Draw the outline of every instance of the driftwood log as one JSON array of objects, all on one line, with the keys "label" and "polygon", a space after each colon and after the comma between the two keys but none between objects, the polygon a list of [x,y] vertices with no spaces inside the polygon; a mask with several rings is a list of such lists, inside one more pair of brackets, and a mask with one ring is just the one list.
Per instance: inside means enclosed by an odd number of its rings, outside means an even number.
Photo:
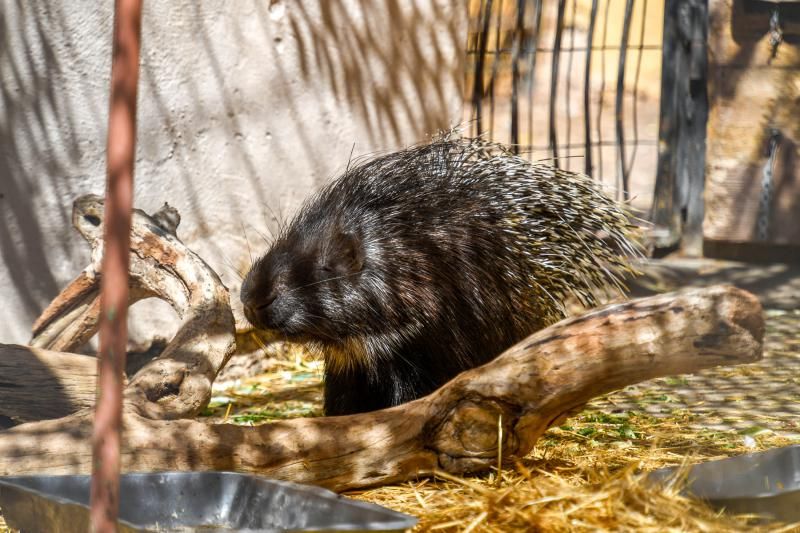
[{"label": "driftwood log", "polygon": [[[193,420],[153,420],[127,410],[124,420],[123,468],[128,471],[173,470],[231,470],[262,473],[277,478],[312,483],[341,490],[399,481],[441,469],[456,474],[488,469],[496,460],[498,443],[497,421],[502,414],[504,458],[528,454],[540,435],[561,416],[601,394],[654,377],[692,372],[713,366],[758,361],[764,327],[758,301],[749,293],[730,287],[717,287],[647,298],[605,308],[574,319],[566,320],[535,334],[482,367],[464,373],[426,398],[386,410],[352,416],[287,420],[256,427],[211,425]],[[91,417],[85,413],[63,419],[25,424],[0,433],[0,474],[89,472]]]},{"label": "driftwood log", "polygon": [[17,422],[63,417],[83,408],[93,406],[96,394],[97,360],[93,357],[15,345],[0,345],[0,415]]},{"label": "driftwood log", "polygon": [[[122,464],[125,471],[182,470],[232,470],[257,473],[344,490],[404,480],[439,470],[460,474],[485,470],[495,463],[500,445],[505,458],[525,456],[548,427],[598,395],[654,377],[695,372],[708,367],[753,362],[761,357],[764,326],[760,303],[752,294],[729,286],[690,290],[613,305],[559,323],[534,334],[482,367],[463,373],[430,396],[390,409],[353,416],[287,420],[254,427],[206,423],[190,419],[208,399],[211,381],[231,351],[233,327],[227,294],[217,278],[199,258],[190,268],[178,258],[195,257],[171,233],[140,211],[134,216],[134,235],[143,228],[160,237],[134,237],[132,259],[144,262],[135,277],[147,277],[146,269],[156,270],[164,281],[159,288],[142,281],[131,282],[145,288],[139,294],[156,294],[169,300],[184,319],[184,327],[161,356],[146,366],[132,379],[126,392]],[[0,432],[0,474],[90,472],[92,412],[85,409],[63,418],[28,423]],[[75,349],[72,338],[87,339],[96,315],[89,291],[80,289],[78,299],[53,303],[58,308],[37,324],[59,348]],[[99,216],[99,198],[76,203],[77,216]],[[0,359],[25,360],[18,347],[0,347]],[[31,354],[58,358],[58,353],[30,350]],[[150,244],[138,257],[135,247],[144,241]],[[498,441],[498,420],[502,423],[502,441]]]},{"label": "driftwood log", "polygon": [[[176,210],[166,205],[152,216],[135,209],[132,216],[130,278],[130,304],[146,298],[159,298],[169,303],[182,321],[179,331],[161,354],[138,371],[126,388],[126,407],[148,418],[169,419],[196,416],[209,401],[213,381],[234,350],[234,323],[228,292],[215,272],[176,237],[176,230],[180,219]],[[72,223],[91,247],[91,262],[56,298],[34,323],[31,347],[7,346],[0,349],[0,414],[21,421],[55,418],[93,405],[95,387],[96,359],[86,356],[56,353],[77,350],[97,332],[99,321],[100,268],[102,253],[103,198],[88,194],[74,201]]]}]

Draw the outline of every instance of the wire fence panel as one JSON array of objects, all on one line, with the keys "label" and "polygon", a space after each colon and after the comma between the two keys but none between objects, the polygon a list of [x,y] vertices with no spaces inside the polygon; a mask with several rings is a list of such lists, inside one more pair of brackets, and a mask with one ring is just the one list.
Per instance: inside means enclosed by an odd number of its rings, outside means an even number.
[{"label": "wire fence panel", "polygon": [[613,189],[618,198],[630,200],[634,208],[648,212],[652,201],[658,153],[659,99],[660,94],[664,0],[470,0],[470,33],[467,41],[468,67],[466,85],[470,100],[470,133],[513,145],[516,152],[532,160],[548,160],[559,167],[587,173]]}]

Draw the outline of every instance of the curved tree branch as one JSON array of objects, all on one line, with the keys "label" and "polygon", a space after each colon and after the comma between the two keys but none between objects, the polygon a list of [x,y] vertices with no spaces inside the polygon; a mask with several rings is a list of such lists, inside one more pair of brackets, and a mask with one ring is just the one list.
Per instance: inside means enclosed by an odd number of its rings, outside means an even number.
[{"label": "curved tree branch", "polygon": [[[215,272],[177,238],[176,231],[180,218],[176,210],[166,205],[152,216],[134,208],[131,232],[130,303],[149,297],[157,297],[168,302],[183,321],[178,332],[159,357],[148,363],[133,376],[125,392],[127,407],[148,418],[170,419],[194,416],[208,403],[214,379],[234,350],[234,320],[231,312],[228,292]],[[96,332],[98,327],[100,272],[103,244],[103,198],[88,194],[74,201],[72,220],[75,227],[92,247],[92,261],[82,273],[61,292],[34,324],[31,346],[59,351],[73,351],[85,344]]]},{"label": "curved tree branch", "polygon": [[[575,318],[564,320],[525,339],[486,365],[463,373],[427,397],[391,409],[349,416],[281,421],[252,428],[222,424],[210,425],[192,420],[152,420],[133,408],[125,413],[123,468],[130,471],[165,470],[232,470],[261,473],[277,478],[311,483],[341,490],[400,481],[441,469],[458,474],[489,469],[497,456],[497,421],[501,414],[504,428],[502,446],[505,457],[526,455],[545,430],[566,413],[597,396],[637,382],[661,376],[695,372],[710,367],[754,362],[761,357],[764,323],[759,301],[751,294],[727,285],[651,297],[606,307]],[[88,439],[92,421],[86,412],[62,419],[22,425],[0,433],[0,474],[89,472],[91,457]]]}]

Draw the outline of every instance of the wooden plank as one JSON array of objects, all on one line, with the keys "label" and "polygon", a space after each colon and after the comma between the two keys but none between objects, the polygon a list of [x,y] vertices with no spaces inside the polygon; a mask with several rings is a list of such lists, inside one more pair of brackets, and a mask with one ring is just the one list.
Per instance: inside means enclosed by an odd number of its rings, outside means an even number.
[{"label": "wooden plank", "polygon": [[703,250],[703,221],[705,208],[703,198],[705,183],[706,132],[708,117],[707,68],[708,0],[690,0],[689,7],[692,24],[684,30],[689,41],[685,56],[687,80],[680,81],[686,92],[678,101],[685,104],[682,115],[682,133],[679,138],[678,153],[678,176],[682,185],[678,190],[684,225],[682,248],[685,254],[694,257],[702,256]]},{"label": "wooden plank", "polygon": [[658,168],[651,219],[655,223],[654,244],[658,247],[671,247],[680,245],[686,255],[697,256],[702,254],[702,225],[704,209],[703,194],[704,185],[706,124],[708,116],[706,44],[708,13],[707,0],[666,0],[664,16],[664,34]]},{"label": "wooden plank", "polygon": [[662,84],[660,104],[659,148],[653,204],[650,218],[658,232],[654,236],[654,246],[665,248],[675,245],[680,240],[680,223],[679,212],[674,208],[675,193],[675,148],[678,129],[676,113],[676,102],[677,48],[677,1],[667,0],[665,4],[664,17],[662,58]]},{"label": "wooden plank", "polygon": [[788,2],[781,3],[779,12],[780,26],[785,41],[778,48],[778,53],[772,58],[772,48],[769,43],[769,18],[775,3],[755,0],[712,0],[710,5],[713,12],[709,22],[709,56],[712,64],[755,68],[767,66],[777,68],[789,67],[796,68],[798,58],[798,48],[788,43],[796,43],[800,34],[800,3]]},{"label": "wooden plank", "polygon": [[[783,245],[800,245],[800,169],[797,164],[800,135],[800,53],[800,5],[781,4],[781,17],[784,39],[773,58],[769,38],[769,11],[758,3],[726,0],[712,0],[713,40],[710,57],[711,111],[708,127],[708,154],[706,200],[708,208],[704,223],[704,235],[709,241],[754,242]],[[777,153],[774,161],[770,200],[762,202],[764,169],[768,161],[769,145],[773,132],[777,133]],[[766,239],[761,239],[758,231],[759,217],[762,213],[766,222]]]}]

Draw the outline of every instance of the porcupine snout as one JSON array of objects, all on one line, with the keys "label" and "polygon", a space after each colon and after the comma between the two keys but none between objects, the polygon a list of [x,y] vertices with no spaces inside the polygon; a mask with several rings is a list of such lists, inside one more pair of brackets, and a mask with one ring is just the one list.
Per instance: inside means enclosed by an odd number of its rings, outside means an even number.
[{"label": "porcupine snout", "polygon": [[282,276],[279,269],[262,270],[252,269],[246,277],[241,290],[241,298],[245,316],[250,323],[259,328],[274,330],[282,329],[291,323],[296,307],[291,298],[291,292],[281,280]]}]

